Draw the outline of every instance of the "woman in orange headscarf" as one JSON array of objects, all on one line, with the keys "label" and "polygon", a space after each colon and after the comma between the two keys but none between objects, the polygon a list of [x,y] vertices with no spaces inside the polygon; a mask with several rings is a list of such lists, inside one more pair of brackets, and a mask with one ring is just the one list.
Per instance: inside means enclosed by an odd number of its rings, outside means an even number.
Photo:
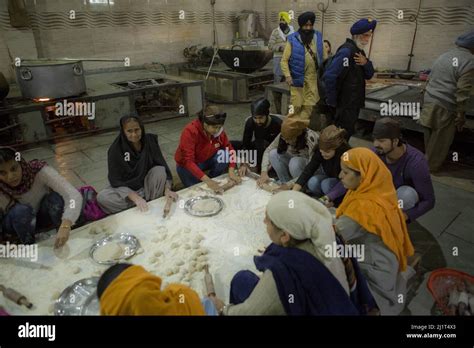
[{"label": "woman in orange headscarf", "polygon": [[181,316],[196,315],[206,315],[204,307],[197,293],[189,287],[179,284],[170,284],[166,288],[161,289],[162,282],[160,278],[148,272],[141,266],[126,264],[117,264],[108,269],[102,276],[99,281],[97,289],[97,293],[100,300],[100,307],[101,315],[137,315],[141,316],[152,315],[160,316],[175,315]]},{"label": "woman in orange headscarf", "polygon": [[341,157],[341,167],[340,180],[348,191],[336,214],[337,219],[336,226],[343,237],[350,243],[364,245],[364,261],[360,262],[361,269],[367,278],[370,287],[382,314],[398,314],[403,310],[406,296],[406,279],[413,270],[407,268],[407,257],[413,255],[414,249],[409,237],[404,217],[398,205],[397,197],[390,172],[379,158],[370,149],[362,148],[354,148],[344,153]]}]

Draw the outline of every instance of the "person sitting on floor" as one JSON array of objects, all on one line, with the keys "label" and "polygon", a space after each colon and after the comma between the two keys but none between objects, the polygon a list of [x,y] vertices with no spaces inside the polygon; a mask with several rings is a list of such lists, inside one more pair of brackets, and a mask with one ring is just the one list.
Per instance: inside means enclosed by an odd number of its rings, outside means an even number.
[{"label": "person sitting on floor", "polygon": [[35,243],[35,234],[43,229],[57,227],[58,231],[55,242],[55,248],[63,246],[69,238],[72,225],[76,222],[81,213],[82,197],[78,190],[73,186],[53,168],[49,166],[43,161],[34,160],[27,162],[20,153],[9,147],[0,147],[0,240],[30,244]]},{"label": "person sitting on floor", "polygon": [[413,221],[433,208],[435,204],[435,196],[427,159],[422,152],[408,144],[402,139],[400,126],[399,122],[389,117],[384,117],[376,120],[373,131],[374,144],[374,150],[389,169],[392,175],[394,185],[396,189],[400,207],[403,211],[406,221]]},{"label": "person sitting on floor", "polygon": [[[186,125],[181,135],[179,144],[175,154],[177,172],[184,186],[189,187],[202,181],[205,182],[210,189],[216,192],[222,192],[222,189],[218,182],[212,179],[222,174],[227,170],[231,180],[237,183],[241,183],[241,179],[235,172],[235,161],[232,160],[231,152],[235,150],[229,141],[223,127],[227,115],[214,105],[210,105],[198,114],[199,118]],[[208,176],[204,171],[209,170]]]},{"label": "person sitting on floor", "polygon": [[[252,116],[248,117],[245,122],[243,138],[242,142],[238,141],[232,141],[232,144],[235,150],[239,150],[256,151],[256,167],[257,172],[261,172],[261,166],[263,154],[265,150],[281,131],[281,125],[282,121],[279,117],[270,115],[270,104],[268,100],[264,98],[260,98],[251,103],[251,112]],[[247,163],[243,163],[239,169],[240,176],[244,176],[249,169],[249,165]]]},{"label": "person sitting on floor", "polygon": [[292,189],[299,192],[306,184],[310,192],[323,200],[327,206],[332,206],[334,202],[344,196],[346,190],[338,178],[341,169],[340,164],[340,156],[351,148],[345,140],[346,131],[333,125],[331,125],[322,130],[317,147],[316,147],[310,161],[301,174]]},{"label": "person sitting on floor", "polygon": [[262,168],[261,175],[257,183],[260,186],[269,181],[268,171],[271,163],[271,165],[276,172],[281,183],[285,184],[299,177],[308,163],[310,156],[313,152],[318,140],[318,134],[314,131],[308,128],[309,120],[302,120],[298,118],[291,118],[287,117],[282,124],[281,132],[265,150],[262,161]]},{"label": "person sitting on floor", "polygon": [[407,257],[414,255],[414,249],[409,237],[404,217],[402,212],[398,205],[396,193],[390,172],[377,155],[368,148],[355,148],[348,151],[341,156],[341,171],[340,178],[343,184],[348,191],[336,212],[336,229],[348,243],[360,245],[365,249],[364,260],[360,262],[360,267],[367,280],[382,315],[397,315],[404,309],[406,301],[406,285],[408,278],[414,272],[407,264]]},{"label": "person sitting on floor", "polygon": [[[332,224],[332,216],[326,207],[319,202],[300,192],[284,191],[272,196],[267,206],[265,221],[267,232],[272,242],[263,255],[254,258],[255,265],[263,274],[260,278],[251,271],[239,271],[231,281],[230,304],[226,305],[218,298],[214,299],[218,311],[224,315],[360,315],[377,312],[375,301],[368,289],[367,283],[360,272],[356,259],[334,257],[328,254],[328,248],[334,248],[338,243]],[[289,201],[294,205],[294,209],[289,209]]]},{"label": "person sitting on floor", "polygon": [[100,304],[100,315],[113,316],[189,316],[218,315],[212,301],[207,298],[201,301],[198,295],[195,291],[183,284],[171,284],[161,290],[162,279],[145,270],[142,266],[122,263],[113,265],[103,273],[98,282],[97,289],[97,294]]},{"label": "person sitting on floor", "polygon": [[147,202],[158,198],[164,195],[176,200],[178,195],[171,190],[172,184],[172,174],[162,154],[158,141],[157,135],[146,133],[143,123],[138,117],[130,116],[120,118],[120,133],[110,147],[108,151],[108,177],[110,185],[98,193],[97,200],[100,207],[108,214],[116,213],[136,206],[143,212],[148,210]]}]

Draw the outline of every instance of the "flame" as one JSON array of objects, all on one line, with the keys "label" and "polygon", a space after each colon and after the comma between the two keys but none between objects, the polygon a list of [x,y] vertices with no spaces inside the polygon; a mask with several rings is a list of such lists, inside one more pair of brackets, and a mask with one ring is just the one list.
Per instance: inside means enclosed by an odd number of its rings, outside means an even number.
[{"label": "flame", "polygon": [[38,98],[33,100],[36,102],[44,102],[49,101],[52,99],[48,98]]}]

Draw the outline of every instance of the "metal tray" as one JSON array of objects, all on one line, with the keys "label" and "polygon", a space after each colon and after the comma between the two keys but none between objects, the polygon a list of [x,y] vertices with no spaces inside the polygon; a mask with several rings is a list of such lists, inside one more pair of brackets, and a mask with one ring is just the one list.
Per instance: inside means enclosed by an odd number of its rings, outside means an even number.
[{"label": "metal tray", "polygon": [[[121,234],[112,235],[104,238],[94,243],[91,248],[89,254],[92,259],[97,263],[102,264],[106,264],[111,265],[130,258],[135,255],[140,246],[138,239],[134,236],[130,234],[126,233],[119,233]],[[125,249],[123,254],[118,258],[105,261],[100,261],[95,259],[94,254],[96,250],[109,243],[119,243],[125,245]]]},{"label": "metal tray", "polygon": [[66,288],[55,303],[54,308],[54,315],[59,316],[90,315],[99,315],[100,311],[99,302],[96,291],[99,277],[92,277],[79,280]]},{"label": "metal tray", "polygon": [[[190,215],[200,217],[205,217],[214,216],[218,214],[223,208],[224,206],[224,202],[220,198],[212,196],[206,196],[208,195],[204,196],[198,196],[190,199],[186,201],[185,206],[185,211]],[[197,211],[193,210],[193,206],[199,201],[203,201],[201,200],[213,200],[217,202],[219,207],[214,211],[204,212]]]}]

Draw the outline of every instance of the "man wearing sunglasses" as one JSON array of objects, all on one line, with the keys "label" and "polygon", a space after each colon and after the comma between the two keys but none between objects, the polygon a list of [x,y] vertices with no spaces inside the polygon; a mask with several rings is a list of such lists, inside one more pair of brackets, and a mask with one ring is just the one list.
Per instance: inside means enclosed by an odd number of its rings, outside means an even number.
[{"label": "man wearing sunglasses", "polygon": [[[223,151],[229,152],[234,150],[232,145],[228,139],[223,127],[226,117],[226,113],[221,112],[217,106],[209,105],[199,114],[199,118],[188,124],[184,129],[181,135],[179,144],[175,154],[175,160],[177,164],[177,172],[184,186],[189,187],[202,181],[206,183],[210,189],[217,193],[224,192],[218,182],[212,179],[222,174],[228,169],[229,179],[237,183],[241,183],[241,178],[234,172],[236,161],[221,161],[222,158],[229,158],[229,156],[222,156]],[[204,171],[208,171],[207,175]]]}]

